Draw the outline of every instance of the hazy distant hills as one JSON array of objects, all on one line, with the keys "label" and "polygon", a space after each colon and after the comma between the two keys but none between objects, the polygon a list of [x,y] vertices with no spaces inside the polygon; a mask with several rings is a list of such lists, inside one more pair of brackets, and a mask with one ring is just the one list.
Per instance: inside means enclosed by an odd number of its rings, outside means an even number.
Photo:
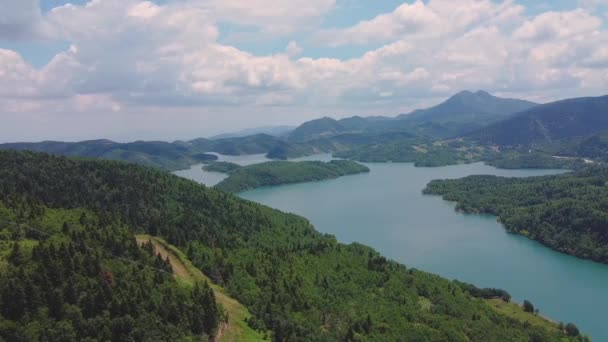
[{"label": "hazy distant hills", "polygon": [[157,141],[140,141],[128,143],[120,143],[108,140],[96,140],[77,142],[68,142],[46,141],[35,143],[14,143],[0,144],[0,150],[28,150],[68,156],[75,156],[125,161],[168,170],[184,169],[197,162],[208,161],[211,157],[204,152],[215,152],[227,155],[260,154],[265,153],[285,142],[279,138],[263,134],[259,134],[247,137],[212,140],[202,138],[189,141],[177,141],[172,143]]},{"label": "hazy distant hills", "polygon": [[523,100],[497,97],[481,90],[474,93],[470,91],[463,91],[453,96],[444,102],[436,106],[426,109],[413,111],[411,114],[405,114],[398,117],[413,122],[423,123],[425,122],[444,123],[469,123],[477,125],[481,125],[502,120],[516,113],[529,109],[538,105],[532,102]]},{"label": "hazy distant hills", "polygon": [[592,137],[592,135],[608,130],[608,97],[570,99],[542,105],[522,100],[498,98],[483,91],[463,91],[436,106],[397,117],[354,117],[337,120],[327,117],[307,122],[292,130],[284,126],[276,130],[288,130],[283,136],[260,134],[218,139],[201,138],[188,141],[163,142],[159,141],[140,141],[129,143],[120,143],[107,140],[95,140],[79,142],[66,142],[46,141],[38,143],[18,143],[0,144],[0,149],[30,150],[61,155],[120,160],[171,170],[183,169],[212,157],[207,153],[214,152],[226,155],[264,154],[273,159],[285,159],[320,153],[329,153],[361,149],[384,152],[388,148],[401,153],[396,147],[418,143],[431,144],[436,141],[449,141],[453,138],[463,137],[471,143],[478,145],[497,145],[513,147],[551,145],[545,152],[571,156],[600,156],[608,140],[605,136]]},{"label": "hazy distant hills", "polygon": [[560,140],[589,136],[604,130],[608,130],[608,96],[589,97],[564,100],[537,106],[521,113],[512,118],[496,123],[467,135],[467,138],[481,143],[505,146],[528,146],[554,143]]},{"label": "hazy distant hills", "polygon": [[442,138],[467,133],[491,123],[496,122],[538,105],[525,100],[507,99],[494,96],[484,91],[478,91],[474,93],[470,91],[464,91],[455,95],[438,105],[430,108],[417,110],[409,114],[403,114],[397,117],[354,117],[337,120],[327,117],[307,122],[292,131],[288,136],[288,140],[300,142],[322,138],[326,138],[345,133],[370,133],[381,134],[386,132],[405,131],[415,135],[421,135],[429,137]]},{"label": "hazy distant hills", "polygon": [[288,140],[300,142],[323,138],[328,138],[339,134],[348,133],[360,133],[372,131],[376,122],[358,116],[337,120],[329,117],[325,117],[318,119],[306,122],[296,128],[287,136]]},{"label": "hazy distant hills", "polygon": [[284,144],[284,140],[280,138],[266,134],[257,134],[249,136],[211,140],[202,138],[196,139],[186,142],[176,142],[196,152],[214,152],[227,155],[264,154],[279,145]]},{"label": "hazy distant hills", "polygon": [[26,150],[44,152],[59,155],[106,159],[128,161],[148,166],[152,166],[164,169],[173,169],[186,167],[204,156],[197,155],[193,153],[186,147],[179,144],[157,141],[140,141],[128,143],[120,143],[108,140],[89,140],[91,141],[71,142],[45,141],[37,143],[16,143],[0,144],[0,149]]},{"label": "hazy distant hills", "polygon": [[280,125],[282,126],[268,126],[246,129],[234,132],[226,133],[213,136],[208,139],[212,140],[232,138],[246,137],[251,135],[264,134],[279,137],[284,136],[288,134],[296,128],[296,126]]}]

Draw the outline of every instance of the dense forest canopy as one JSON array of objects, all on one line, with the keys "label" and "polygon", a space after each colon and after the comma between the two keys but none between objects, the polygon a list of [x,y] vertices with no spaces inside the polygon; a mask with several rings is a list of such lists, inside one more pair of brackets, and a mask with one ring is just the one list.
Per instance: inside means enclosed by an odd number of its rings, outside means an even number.
[{"label": "dense forest canopy", "polygon": [[229,162],[215,162],[202,166],[203,170],[210,172],[229,173],[230,173],[240,168],[241,168],[241,166],[237,164]]},{"label": "dense forest canopy", "polygon": [[437,167],[450,165],[465,164],[483,161],[488,164],[498,168],[511,169],[537,168],[574,169],[582,166],[586,163],[581,158],[560,158],[545,151],[539,150],[505,148],[497,148],[482,145],[463,139],[454,139],[438,141],[417,138],[415,139],[408,139],[382,144],[378,144],[355,147],[345,151],[334,153],[334,157],[349,159],[364,162],[396,162],[413,163],[418,167]]},{"label": "dense forest canopy", "polygon": [[238,168],[231,171],[228,177],[214,187],[224,191],[233,192],[239,192],[259,187],[266,186],[323,180],[336,178],[347,175],[369,172],[370,168],[352,161],[342,160],[334,160],[329,162],[313,161],[290,162],[288,161],[275,161],[262,163]]},{"label": "dense forest canopy", "polygon": [[[73,282],[82,297],[104,292],[104,281],[97,278],[87,281],[88,263],[111,269],[115,282],[132,281],[132,286],[125,286],[108,297],[110,307],[106,315],[103,307],[96,308],[102,315],[101,324],[70,327],[53,323],[65,320],[76,322],[73,309],[62,312],[39,311],[38,315],[2,310],[2,335],[40,331],[50,324],[72,336],[105,336],[106,321],[110,322],[110,331],[139,341],[141,320],[125,318],[158,300],[165,312],[148,309],[149,324],[162,340],[171,333],[181,336],[209,330],[212,324],[184,325],[200,315],[188,310],[190,301],[208,296],[205,286],[183,297],[182,319],[172,323],[175,316],[164,318],[178,302],[163,303],[165,296],[179,297],[163,287],[150,289],[150,298],[142,298],[132,294],[156,278],[167,283],[173,281],[151,269],[145,273],[139,268],[115,259],[115,254],[142,261],[144,265],[157,262],[134,244],[132,233],[144,232],[163,237],[186,252],[193,263],[248,307],[254,317],[248,321],[253,328],[272,331],[272,338],[277,341],[415,341],[533,341],[582,340],[582,336],[561,329],[532,324],[500,314],[483,300],[483,296],[505,296],[501,291],[480,291],[468,285],[451,281],[389,261],[368,247],[357,244],[345,245],[338,243],[334,237],[320,234],[303,218],[274,210],[160,171],[120,162],[71,159],[35,153],[0,151],[0,193],[8,222],[2,224],[2,238],[17,242],[26,250],[25,262],[20,251],[3,258],[2,268],[10,270],[0,274],[0,289],[11,294],[30,277],[33,284],[42,284],[35,280],[47,271],[37,272],[38,262],[32,251],[25,248],[34,239],[40,255],[54,252],[68,257],[40,258],[40,263],[55,264],[48,277],[55,277],[55,269],[70,280],[71,261],[76,272],[85,272]],[[11,235],[11,227],[49,221],[54,212],[88,213],[83,222],[59,216],[57,237],[48,240],[32,235]],[[53,300],[55,291],[66,291],[66,300],[69,304],[70,285],[65,288],[39,288],[41,295]],[[24,303],[4,296],[2,307]],[[81,247],[82,239],[94,250],[90,258]],[[213,308],[204,307],[203,317],[218,317],[222,315],[205,316]],[[39,227],[44,231],[57,231],[41,223]],[[113,296],[121,300],[121,305],[111,305]],[[99,317],[87,312],[82,319]],[[83,281],[88,284],[94,288],[80,287]],[[142,303],[133,303],[133,299],[141,299]],[[175,333],[174,326],[184,328]],[[15,266],[26,262],[26,267]]]},{"label": "dense forest canopy", "polygon": [[424,192],[428,194],[442,195],[444,199],[458,202],[456,209],[469,213],[486,213],[496,215],[508,230],[527,236],[557,250],[580,257],[608,263],[608,169],[601,167],[590,167],[583,170],[562,175],[525,178],[506,178],[491,176],[472,176],[457,180],[439,180],[430,182]]},{"label": "dense forest canopy", "polygon": [[334,157],[343,158],[365,162],[394,162],[415,163],[416,166],[423,167],[434,167],[450,165],[470,163],[488,159],[491,152],[483,147],[465,143],[459,140],[439,142],[427,139],[418,139],[408,139],[382,144],[368,145],[360,147],[356,147],[346,151],[334,153]]},{"label": "dense forest canopy", "polygon": [[124,341],[177,340],[185,338],[207,339],[217,335],[219,323],[227,318],[216,304],[213,292],[206,283],[198,283],[193,287],[182,286],[175,281],[171,266],[148,246],[138,246],[131,230],[121,224],[106,222],[89,211],[80,209],[51,209],[34,202],[23,205],[25,197],[14,196],[5,203],[0,202],[0,340],[13,341],[94,341],[101,340]]}]

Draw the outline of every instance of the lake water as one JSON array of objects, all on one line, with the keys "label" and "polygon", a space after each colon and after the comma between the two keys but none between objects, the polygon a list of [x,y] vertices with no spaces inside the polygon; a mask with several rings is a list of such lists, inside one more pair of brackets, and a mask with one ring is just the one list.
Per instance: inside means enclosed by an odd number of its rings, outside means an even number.
[{"label": "lake water", "polygon": [[[430,180],[462,177],[477,174],[488,174],[517,177],[542,175],[560,172],[553,170],[501,170],[478,163],[436,168],[417,168],[410,164],[367,164],[372,172],[327,181],[268,187],[241,193],[241,197],[307,217],[320,232],[334,234],[341,242],[348,243],[356,241],[370,246],[387,256],[408,266],[438,274],[448,278],[469,282],[481,287],[503,288],[512,294],[514,300],[520,302],[527,298],[545,315],[557,321],[573,322],[596,341],[608,341],[608,266],[564,255],[518,235],[508,234],[494,216],[466,215],[454,211],[454,204],[444,201],[440,197],[423,195],[421,191]],[[211,185],[220,182],[198,166],[176,174]],[[246,164],[255,157],[232,158],[231,160]],[[305,158],[328,160],[330,155]]]}]

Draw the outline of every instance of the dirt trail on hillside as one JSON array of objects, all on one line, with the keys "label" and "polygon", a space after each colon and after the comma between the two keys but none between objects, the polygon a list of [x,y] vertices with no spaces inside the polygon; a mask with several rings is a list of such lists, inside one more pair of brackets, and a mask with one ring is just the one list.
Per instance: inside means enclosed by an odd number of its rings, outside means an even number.
[{"label": "dirt trail on hillside", "polygon": [[163,259],[167,259],[168,258],[174,274],[180,278],[188,280],[192,280],[192,275],[188,271],[186,267],[180,259],[173,253],[165,248],[164,246],[153,239],[149,238],[137,237],[136,239],[138,244],[142,245],[151,241],[153,245],[155,254],[160,254]]},{"label": "dirt trail on hillside", "polygon": [[[168,259],[175,275],[181,279],[189,281],[204,280],[209,281],[205,275],[197,269],[191,270],[197,274],[192,274],[189,269],[179,257],[160,242],[152,237],[146,236],[136,236],[136,241],[140,246],[151,241],[153,245],[155,254],[160,254],[163,259]],[[238,327],[233,325],[231,318],[236,316],[236,312],[240,303],[234,299],[228,296],[221,291],[214,289],[214,293],[217,300],[228,312],[229,318],[229,322],[220,323],[214,342],[223,341],[235,341],[235,338],[241,334]],[[228,331],[231,331],[231,336],[226,336]],[[209,282],[212,287],[214,286]]]}]

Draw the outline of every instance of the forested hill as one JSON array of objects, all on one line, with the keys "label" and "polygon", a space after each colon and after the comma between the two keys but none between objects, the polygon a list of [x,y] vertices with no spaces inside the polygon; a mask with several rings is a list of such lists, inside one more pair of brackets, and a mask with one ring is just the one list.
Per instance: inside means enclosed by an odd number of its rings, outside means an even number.
[{"label": "forested hill", "polygon": [[[60,216],[55,226],[62,227],[64,221],[69,222],[62,234],[72,236],[74,253],[82,253],[80,240],[97,241],[106,249],[136,257],[134,243],[125,243],[134,232],[144,232],[163,237],[186,252],[192,262],[247,306],[255,317],[248,321],[251,326],[262,330],[271,329],[274,341],[448,341],[535,341],[582,340],[581,336],[569,337],[555,325],[537,325],[500,314],[479,297],[499,295],[500,291],[482,291],[388,261],[369,248],[357,244],[341,245],[333,237],[320,234],[304,218],[279,212],[159,171],[130,164],[96,160],[77,160],[37,153],[5,151],[0,153],[0,199],[17,225],[34,224],[36,219],[53,218],[56,211],[85,211],[95,218],[95,228],[90,228],[85,218],[81,224]],[[134,310],[131,291],[138,291],[138,286],[118,286],[108,289],[99,280],[87,282],[88,286],[77,288],[77,298],[89,298],[97,294],[123,295],[106,313],[96,305],[101,298],[92,297],[90,310],[102,310],[98,323],[89,320],[99,317],[83,312],[82,317],[68,305],[63,312],[38,311],[40,316],[27,316],[27,321],[13,315],[19,312],[6,309],[16,287],[28,294],[27,276],[42,276],[44,270],[34,269],[33,273],[14,264],[20,258],[8,257],[8,265],[3,254],[0,267],[12,270],[0,273],[1,304],[0,333],[4,338],[17,331],[28,333],[47,323],[69,333],[68,324],[76,325],[106,340],[105,321],[119,317],[111,310]],[[68,273],[61,273],[60,260],[84,272],[95,264],[84,262],[92,258],[104,266],[115,267],[119,260],[101,260],[96,252],[90,258],[73,255],[66,241],[66,247],[53,250],[48,246],[40,257],[54,267],[48,278],[49,285],[38,289],[42,299],[54,300],[63,288],[51,288],[49,284],[64,284],[70,290]],[[154,306],[164,311],[148,320],[148,328],[156,331],[180,324],[185,319],[173,314],[173,309],[186,316],[188,305],[177,302],[183,298],[162,286],[158,296],[144,289],[142,303],[149,315],[155,315]],[[126,318],[111,325],[120,335],[114,339],[141,332],[139,324]],[[104,278],[106,282],[122,284],[125,279],[145,279],[143,274],[124,265],[125,272]],[[1,237],[23,241],[24,248],[30,239],[41,239],[35,235],[13,235],[3,221]],[[175,340],[159,333],[153,340]],[[46,258],[47,252],[66,257]],[[176,334],[189,334],[185,329]]]},{"label": "forested hill", "polygon": [[288,134],[277,136],[262,134],[216,139],[201,138],[185,141],[166,142],[160,141],[141,141],[122,143],[106,140],[95,140],[75,142],[46,141],[34,143],[10,143],[0,144],[0,150],[27,150],[67,156],[74,156],[125,161],[172,171],[189,168],[193,164],[209,161],[215,158],[210,152],[226,155],[266,154],[268,158],[283,160],[321,153],[340,152],[362,148],[369,151],[369,147],[377,145],[382,149],[386,146],[391,149],[397,144],[409,139],[437,140],[466,134],[488,124],[513,115],[515,112],[532,107],[534,103],[521,100],[497,98],[483,91],[474,92],[464,91],[453,96],[439,105],[407,115],[392,118],[386,117],[354,117],[337,120],[327,117],[303,123]]},{"label": "forested hill", "polygon": [[323,138],[327,139],[344,134],[384,134],[397,131],[405,132],[418,136],[424,136],[433,138],[453,136],[470,132],[486,125],[500,121],[537,105],[529,101],[496,97],[482,90],[476,92],[464,91],[458,93],[438,105],[425,109],[420,109],[408,114],[404,114],[397,117],[361,117],[357,116],[338,120],[327,117],[306,122],[295,129],[288,135],[288,140],[298,142],[306,142]]},{"label": "forested hill", "polygon": [[499,121],[507,118],[515,114],[537,106],[537,104],[529,101],[497,97],[481,90],[476,92],[467,91],[463,91],[451,97],[444,102],[438,105],[427,109],[417,110],[409,114],[400,116],[400,118],[414,122],[455,123],[466,123],[479,126]]},{"label": "forested hill", "polygon": [[188,141],[165,142],[159,141],[139,141],[127,143],[120,143],[108,140],[95,140],[76,142],[45,141],[36,143],[12,143],[0,144],[0,150],[24,150],[49,153],[57,155],[85,157],[124,161],[171,171],[188,168],[192,164],[217,160],[217,156],[206,152],[215,152],[226,155],[263,154],[286,144],[282,139],[265,134],[259,134],[251,136],[212,140],[200,138]]},{"label": "forested hill", "polygon": [[555,176],[524,178],[504,178],[492,176],[472,176],[457,180],[439,180],[431,182],[424,191],[428,194],[442,195],[444,199],[458,202],[456,209],[469,213],[484,213],[496,215],[509,231],[521,234],[562,252],[608,264],[608,176],[608,168],[593,167],[578,172]]},{"label": "forested hill", "polygon": [[184,286],[175,280],[172,268],[167,261],[156,255],[150,245],[138,246],[132,232],[124,226],[109,221],[83,209],[46,208],[32,196],[13,193],[0,201],[0,341],[165,341],[190,339],[201,340],[217,336],[220,324],[226,319],[223,309],[216,305],[214,293],[206,283],[198,282],[191,286]]},{"label": "forested hill", "polygon": [[25,150],[48,153],[67,156],[75,156],[93,158],[99,158],[132,162],[147,166],[151,166],[169,170],[184,168],[191,164],[198,162],[207,160],[214,156],[202,154],[198,155],[185,146],[166,142],[142,141],[127,143],[119,143],[108,140],[88,140],[90,141],[72,142],[46,141],[35,143],[12,143],[0,144],[0,150]]},{"label": "forested hill", "polygon": [[561,140],[588,136],[608,129],[608,96],[594,97],[578,98],[559,101],[534,107],[511,118],[481,129],[468,135],[467,138],[487,144],[493,144],[505,146],[530,146],[551,143]]},{"label": "forested hill", "polygon": [[217,189],[235,193],[264,186],[268,186],[304,182],[316,181],[337,178],[342,176],[370,172],[369,168],[354,161],[340,160],[335,160],[330,162],[312,161],[291,162],[287,161],[272,161],[238,168],[231,171],[228,177],[214,187]]}]

